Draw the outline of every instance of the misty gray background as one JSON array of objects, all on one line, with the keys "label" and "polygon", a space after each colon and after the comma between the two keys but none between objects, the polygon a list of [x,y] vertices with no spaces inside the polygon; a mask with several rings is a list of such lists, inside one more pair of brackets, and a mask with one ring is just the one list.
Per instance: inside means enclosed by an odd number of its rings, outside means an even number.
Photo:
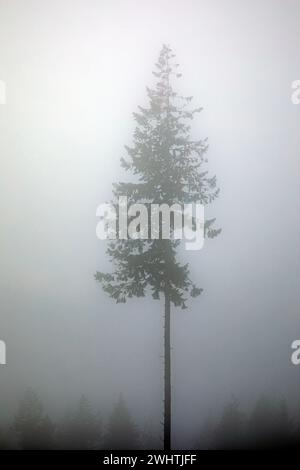
[{"label": "misty gray background", "polygon": [[7,104],[0,107],[0,338],[7,342],[8,365],[0,367],[0,415],[9,420],[25,388],[34,387],[53,416],[59,415],[84,392],[106,417],[121,391],[138,424],[150,418],[159,426],[162,408],[162,336],[163,304],[152,299],[134,300],[120,307],[107,297],[93,279],[94,271],[110,269],[105,253],[105,242],[96,239],[96,206],[111,198],[112,183],[124,177],[118,160],[125,155],[124,144],[130,144],[134,125],[132,114],[139,105],[147,105],[145,86],[153,83],[152,70],[163,42],[170,44],[176,54],[183,77],[176,84],[176,90],[194,97],[194,104],[205,108],[194,123],[194,136],[209,138],[209,169],[217,175],[221,192],[218,201],[208,209],[208,216],[217,216],[217,223],[224,231],[216,240],[207,240],[202,251],[185,254],[197,283],[205,289],[203,295],[190,301],[188,310],[173,310],[172,321],[173,368],[173,408],[175,439],[186,444],[208,413],[217,414],[234,392],[244,408],[250,407],[261,393],[285,397],[296,416],[299,408],[300,369],[290,364],[291,342],[300,337],[299,301],[300,297],[300,188],[299,181],[300,107],[291,103],[291,82],[300,78],[300,2],[296,0],[199,0],[172,1],[30,0],[0,0],[0,78],[7,84]]}]

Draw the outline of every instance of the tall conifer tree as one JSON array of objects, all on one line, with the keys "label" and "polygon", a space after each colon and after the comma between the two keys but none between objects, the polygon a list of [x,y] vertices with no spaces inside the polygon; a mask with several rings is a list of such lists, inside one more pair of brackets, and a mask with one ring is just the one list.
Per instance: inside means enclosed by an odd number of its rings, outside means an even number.
[{"label": "tall conifer tree", "polygon": [[[147,88],[149,107],[139,107],[139,111],[133,114],[136,124],[132,147],[126,147],[127,157],[121,159],[122,166],[133,175],[133,183],[123,182],[114,185],[114,195],[116,204],[120,196],[128,196],[128,205],[141,203],[148,204],[166,204],[170,207],[174,204],[200,203],[206,205],[211,203],[219,194],[215,176],[210,177],[205,167],[208,146],[207,139],[197,141],[190,136],[191,121],[202,108],[190,109],[192,97],[182,97],[172,87],[173,80],[180,77],[172,50],[168,46],[163,45],[154,73],[156,84],[153,89]],[[171,305],[185,309],[188,296],[198,296],[202,290],[195,286],[190,277],[188,264],[181,264],[177,259],[180,241],[171,237],[167,240],[162,237],[161,225],[158,239],[128,238],[109,241],[107,252],[115,267],[114,273],[108,274],[97,272],[94,278],[101,283],[104,290],[117,302],[125,302],[129,297],[144,297],[148,288],[155,300],[164,297],[165,312],[164,321],[164,449],[171,449],[171,354],[170,333]],[[212,238],[221,231],[213,228],[214,219],[205,222],[205,235]],[[171,232],[174,227],[174,217],[171,223]]]}]

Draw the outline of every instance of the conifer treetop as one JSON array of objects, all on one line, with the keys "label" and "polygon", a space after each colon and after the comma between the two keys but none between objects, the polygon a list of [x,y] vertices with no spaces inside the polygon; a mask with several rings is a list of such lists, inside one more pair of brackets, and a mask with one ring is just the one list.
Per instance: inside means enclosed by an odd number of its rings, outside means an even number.
[{"label": "conifer treetop", "polygon": [[[191,121],[203,108],[191,108],[192,96],[184,97],[175,92],[171,83],[181,77],[173,52],[169,46],[163,45],[153,73],[156,79],[155,87],[146,89],[149,103],[147,107],[138,106],[138,111],[133,114],[136,125],[133,136],[133,145],[125,147],[127,156],[120,160],[124,169],[132,174],[133,182],[121,182],[114,184],[113,192],[115,202],[121,196],[127,196],[128,203],[166,204],[170,206],[177,204],[199,203],[206,205],[215,200],[219,193],[215,176],[209,176],[205,165],[207,161],[206,155],[208,148],[207,139],[194,140],[191,136]],[[115,267],[113,274],[97,272],[95,276],[107,293],[118,302],[125,302],[127,298],[135,296],[140,297],[146,295],[146,289],[150,288],[153,298],[159,299],[161,293],[167,293],[173,305],[186,308],[187,295],[196,296],[203,290],[196,287],[190,278],[188,264],[180,264],[177,259],[177,254],[180,240],[169,240],[117,239],[108,243],[107,253]],[[205,235],[213,239],[220,231],[213,228],[214,219],[205,221]]]}]

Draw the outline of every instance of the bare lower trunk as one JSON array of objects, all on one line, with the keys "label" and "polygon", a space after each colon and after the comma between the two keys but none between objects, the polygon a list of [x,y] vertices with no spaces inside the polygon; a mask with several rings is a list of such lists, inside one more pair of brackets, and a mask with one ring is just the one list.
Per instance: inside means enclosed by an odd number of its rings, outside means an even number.
[{"label": "bare lower trunk", "polygon": [[165,295],[165,314],[164,337],[164,450],[171,450],[171,356],[170,333],[170,299],[169,295],[166,290]]}]

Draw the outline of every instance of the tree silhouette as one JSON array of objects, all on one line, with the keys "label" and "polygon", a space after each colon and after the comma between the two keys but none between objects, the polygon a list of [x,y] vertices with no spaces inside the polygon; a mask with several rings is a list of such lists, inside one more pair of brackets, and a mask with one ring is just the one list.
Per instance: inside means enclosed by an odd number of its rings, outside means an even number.
[{"label": "tree silhouette", "polygon": [[225,406],[217,426],[214,426],[210,418],[205,422],[197,439],[195,448],[203,450],[212,449],[228,449],[232,450],[247,449],[294,449],[299,448],[299,442],[300,432],[299,421],[293,422],[290,417],[287,405],[285,399],[275,400],[269,397],[261,396],[256,402],[253,409],[250,414],[246,414],[240,411],[239,402],[233,397],[229,403]]},{"label": "tree silhouette", "polygon": [[[191,97],[182,97],[175,92],[171,84],[172,79],[181,77],[177,72],[178,64],[174,63],[174,55],[169,47],[164,45],[153,73],[158,81],[153,89],[147,88],[149,107],[139,107],[139,112],[133,114],[136,124],[132,147],[126,147],[127,159],[121,158],[122,166],[133,174],[134,181],[114,184],[114,205],[120,196],[127,196],[129,205],[141,203],[166,205],[170,208],[173,204],[201,203],[205,205],[211,203],[218,195],[215,176],[210,177],[204,167],[206,162],[207,140],[193,140],[190,135],[191,121],[202,108],[190,109]],[[127,239],[118,238],[109,242],[107,252],[116,269],[110,274],[97,272],[94,278],[101,283],[104,290],[117,302],[126,302],[127,298],[145,296],[148,287],[154,299],[164,298],[165,311],[164,322],[164,446],[166,450],[171,448],[171,349],[170,338],[171,304],[185,309],[188,295],[195,297],[202,292],[190,278],[188,264],[181,264],[177,259],[180,240],[171,237],[167,240],[163,235],[163,225],[160,221],[156,239],[142,239],[143,232],[140,226],[140,237]],[[213,228],[214,219],[206,221],[205,227],[206,236],[214,238],[220,231]],[[170,220],[171,231],[174,235],[174,223],[175,211]]]},{"label": "tree silhouette", "polygon": [[118,401],[113,410],[110,416],[108,421],[107,430],[104,440],[104,449],[118,449],[122,450],[127,449],[137,449],[139,446],[138,438],[138,434],[136,426],[133,422],[124,400],[121,395]]},{"label": "tree silhouette", "polygon": [[35,392],[31,390],[27,390],[19,405],[19,408],[14,421],[13,428],[17,436],[19,446],[24,450],[30,450],[35,449],[44,450],[54,448],[54,434],[55,428],[51,420],[44,412],[43,406]]},{"label": "tree silhouette", "polygon": [[293,426],[288,411],[286,403],[284,399],[279,400],[279,402],[270,399],[265,396],[261,396],[257,401],[249,418],[249,445],[255,448],[286,447],[292,444],[292,436]]},{"label": "tree silhouette", "polygon": [[78,402],[78,406],[75,412],[70,412],[66,413],[60,432],[60,441],[64,448],[75,450],[87,450],[98,449],[101,447],[102,435],[102,423],[99,415],[95,414],[88,399],[83,394]]},{"label": "tree silhouette", "polygon": [[231,401],[225,406],[218,427],[217,427],[215,436],[216,442],[216,447],[219,449],[235,449],[242,448],[244,443],[243,441],[244,427],[244,418],[241,412],[239,403],[235,397],[232,397]]}]

